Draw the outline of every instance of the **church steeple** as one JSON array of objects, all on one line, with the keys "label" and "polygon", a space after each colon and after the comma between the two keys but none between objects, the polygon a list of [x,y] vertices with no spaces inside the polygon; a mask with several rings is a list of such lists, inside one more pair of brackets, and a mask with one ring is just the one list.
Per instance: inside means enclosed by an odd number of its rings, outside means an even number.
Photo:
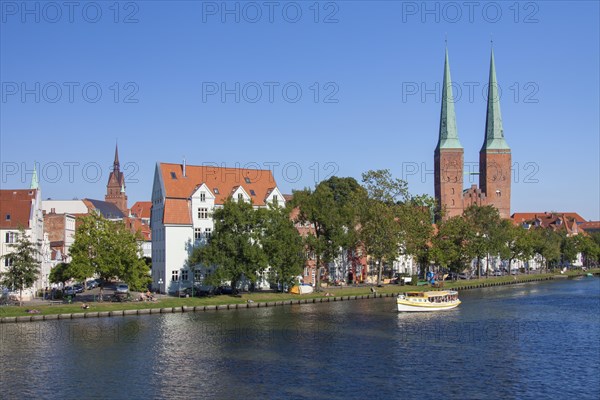
[{"label": "church steeple", "polygon": [[500,109],[498,84],[496,78],[494,54],[493,47],[491,53],[486,122],[485,137],[480,153],[479,187],[485,196],[485,204],[493,206],[498,210],[501,218],[510,218],[511,180],[512,157],[510,148],[505,140]]},{"label": "church steeple", "polygon": [[30,189],[34,190],[35,189],[39,189],[39,182],[37,173],[36,164],[34,160],[34,167],[31,180]]},{"label": "church steeple", "polygon": [[115,154],[113,166],[113,170],[115,171],[119,171],[120,166],[119,162],[118,151],[118,144],[116,144],[115,150]]},{"label": "church steeple", "polygon": [[124,215],[128,215],[127,202],[127,198],[125,188],[125,179],[124,175],[120,170],[120,165],[118,151],[118,146],[116,144],[113,165],[113,169],[109,175],[105,197],[105,201],[113,203],[122,211]]},{"label": "church steeple", "polygon": [[462,149],[462,146],[458,137],[452,89],[452,85],[447,47],[446,46],[445,55],[444,72],[441,105],[441,111],[438,143],[436,149]]},{"label": "church steeple", "polygon": [[447,46],[445,56],[439,135],[438,142],[434,152],[434,166],[435,196],[437,204],[436,219],[447,218],[463,214],[463,200],[462,193],[463,187],[464,150],[459,140],[457,131],[449,63]]},{"label": "church steeple", "polygon": [[500,100],[495,68],[494,52],[492,47],[491,54],[488,92],[485,137],[481,151],[490,150],[509,150],[510,148],[506,142],[504,137],[500,107]]}]

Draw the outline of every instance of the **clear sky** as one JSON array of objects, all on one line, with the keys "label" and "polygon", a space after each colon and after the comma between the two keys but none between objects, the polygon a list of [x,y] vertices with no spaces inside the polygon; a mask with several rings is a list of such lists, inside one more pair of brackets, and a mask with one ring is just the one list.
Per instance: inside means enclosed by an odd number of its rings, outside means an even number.
[{"label": "clear sky", "polygon": [[600,157],[599,1],[468,2],[354,1],[321,2],[309,1],[206,2],[194,1],[73,2],[1,2],[0,41],[0,152],[2,189],[27,187],[36,160],[44,199],[103,198],[117,139],[122,169],[126,172],[129,203],[150,199],[156,162],[214,163],[230,166],[274,168],[275,177],[284,192],[313,185],[331,174],[357,177],[366,170],[386,168],[408,181],[410,192],[433,194],[433,152],[437,141],[445,41],[447,35],[452,78],[455,83],[457,125],[467,165],[475,166],[485,133],[485,86],[488,80],[491,36],[493,41],[505,136],[513,151],[512,211],[577,211],[586,219],[600,220]]}]

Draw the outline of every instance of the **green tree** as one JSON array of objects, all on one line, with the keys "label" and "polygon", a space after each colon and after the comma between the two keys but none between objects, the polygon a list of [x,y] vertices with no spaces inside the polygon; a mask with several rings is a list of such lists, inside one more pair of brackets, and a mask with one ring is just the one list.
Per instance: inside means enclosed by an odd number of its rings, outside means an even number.
[{"label": "green tree", "polygon": [[580,247],[580,251],[582,252],[584,260],[584,266],[589,268],[597,265],[600,257],[600,240],[597,242],[596,238],[600,239],[600,232],[595,234],[585,235],[581,235]]},{"label": "green tree", "polygon": [[[402,204],[409,197],[406,182],[393,177],[390,170],[371,170],[362,174],[362,184],[366,193],[365,198],[357,202],[360,210],[360,239],[369,255],[378,262],[377,285],[381,284],[382,275],[384,263],[392,263],[406,247],[405,240],[409,219],[405,212],[405,228],[400,221]],[[413,243],[409,244],[412,248]]]},{"label": "green tree", "polygon": [[401,247],[403,243],[403,231],[400,224],[397,219],[399,206],[392,204],[388,204],[378,200],[370,198],[363,203],[360,224],[360,238],[368,254],[377,261],[378,268],[377,275],[377,286],[381,284],[382,275],[384,263],[391,263],[397,258],[401,251]]},{"label": "green tree", "polygon": [[[75,234],[75,239],[70,249],[70,254],[72,258],[69,268],[69,273],[74,279],[82,281],[95,275],[101,278],[104,282],[116,279],[124,280],[133,290],[144,290],[150,281],[149,268],[141,256],[141,250],[138,242],[139,236],[130,232],[121,221],[116,222],[108,220],[97,214],[93,213],[79,218],[79,225]],[[101,285],[101,295],[104,289]]]},{"label": "green tree", "polygon": [[70,263],[59,263],[51,269],[49,276],[49,280],[51,283],[62,284],[73,278],[70,272]]},{"label": "green tree", "polygon": [[561,238],[560,234],[548,228],[538,227],[530,229],[532,234],[534,253],[542,257],[546,271],[548,270],[550,266],[556,264],[561,259]]},{"label": "green tree", "polygon": [[340,248],[348,245],[348,231],[353,228],[346,227],[348,222],[335,199],[333,190],[326,184],[318,184],[314,191],[309,189],[294,192],[292,206],[299,208],[298,221],[308,224],[314,228],[314,236],[310,235],[304,238],[305,247],[315,255],[316,277],[315,290],[320,292],[322,270],[323,266],[330,262],[339,254]]},{"label": "green tree", "polygon": [[534,244],[533,237],[530,231],[519,225],[514,225],[510,220],[504,220],[503,222],[506,235],[506,240],[507,258],[509,262],[508,265],[509,274],[512,269],[512,262],[515,260],[526,262],[534,256]]},{"label": "green tree", "polygon": [[252,204],[241,201],[240,202],[229,199],[224,204],[222,208],[216,209],[214,213],[215,229],[208,244],[194,248],[188,262],[189,265],[201,264],[215,267],[214,272],[205,279],[207,283],[218,286],[224,281],[231,281],[231,286],[235,290],[241,279],[245,278],[255,283],[267,266],[267,257],[260,243],[260,221],[261,213],[254,210]]},{"label": "green tree", "polygon": [[442,221],[438,225],[438,230],[433,239],[432,252],[432,259],[443,267],[447,268],[451,271],[457,273],[463,272],[466,266],[470,266],[471,262],[475,256],[473,248],[470,244],[475,237],[475,233],[472,228],[462,216],[456,216]]},{"label": "green tree", "polygon": [[474,233],[474,235],[469,242],[469,246],[477,261],[477,271],[478,277],[481,277],[481,269],[480,265],[481,261],[484,257],[488,260],[486,264],[486,275],[489,276],[489,256],[495,256],[500,255],[502,248],[506,246],[506,237],[502,231],[501,219],[498,210],[492,206],[481,206],[473,205],[464,210],[464,217]]},{"label": "green tree", "polygon": [[293,222],[289,219],[290,211],[289,207],[285,208],[271,206],[268,209],[260,210],[262,219],[261,224],[263,228],[260,239],[260,243],[266,255],[271,280],[278,283],[282,290],[285,285],[292,286],[297,276],[301,274],[305,262],[304,251],[304,243]]},{"label": "green tree", "polygon": [[396,204],[409,198],[407,183],[399,178],[394,178],[388,169],[382,170],[370,170],[362,174],[362,185],[367,192],[369,198],[380,201],[387,204]]},{"label": "green tree", "polygon": [[19,229],[19,231],[16,243],[10,245],[13,251],[2,256],[10,261],[5,273],[0,274],[0,284],[5,287],[19,291],[19,304],[22,305],[22,292],[24,289],[32,286],[38,277],[40,265],[37,259],[39,252],[26,234],[24,229]]},{"label": "green tree", "polygon": [[431,247],[433,235],[432,212],[435,200],[429,196],[423,195],[421,196],[413,197],[400,207],[400,222],[403,232],[404,242],[403,249],[404,253],[413,256],[418,266],[421,271],[431,262]]}]

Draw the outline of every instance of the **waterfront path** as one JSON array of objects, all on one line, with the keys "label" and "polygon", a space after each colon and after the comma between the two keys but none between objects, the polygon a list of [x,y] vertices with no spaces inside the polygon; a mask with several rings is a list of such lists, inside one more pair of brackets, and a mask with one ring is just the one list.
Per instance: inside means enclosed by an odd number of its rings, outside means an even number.
[{"label": "waterfront path", "polygon": [[[412,291],[435,290],[428,286],[397,285],[391,284],[380,287],[366,286],[323,287],[322,291],[304,295],[295,295],[287,293],[259,292],[245,293],[238,296],[224,295],[200,298],[181,298],[162,296],[155,302],[132,301],[120,303],[98,302],[88,302],[89,308],[82,311],[81,302],[76,301],[70,304],[38,301],[27,302],[22,306],[0,306],[0,323],[28,322],[32,321],[134,315],[182,312],[213,311],[231,309],[265,307],[321,302],[367,299],[394,296],[402,292]],[[466,290],[484,287],[505,285],[547,280],[552,280],[557,278],[583,276],[589,273],[600,274],[600,269],[589,271],[573,271],[563,275],[553,273],[495,277],[444,282],[443,289]],[[37,313],[29,313],[34,308]],[[374,287],[375,293],[371,292]]]}]

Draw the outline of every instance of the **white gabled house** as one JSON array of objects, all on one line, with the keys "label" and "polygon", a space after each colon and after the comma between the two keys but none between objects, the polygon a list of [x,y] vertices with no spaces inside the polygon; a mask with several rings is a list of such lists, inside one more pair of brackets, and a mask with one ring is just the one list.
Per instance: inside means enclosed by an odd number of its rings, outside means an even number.
[{"label": "white gabled house", "polygon": [[155,171],[152,195],[151,224],[152,234],[152,289],[165,293],[174,293],[193,284],[194,278],[187,264],[188,258],[195,246],[205,244],[215,227],[212,218],[215,208],[221,207],[228,198],[252,203],[256,208],[267,207],[270,203],[285,206],[285,200],[278,188],[271,171],[265,170],[216,167],[212,166],[197,166],[182,164],[157,163]]}]

